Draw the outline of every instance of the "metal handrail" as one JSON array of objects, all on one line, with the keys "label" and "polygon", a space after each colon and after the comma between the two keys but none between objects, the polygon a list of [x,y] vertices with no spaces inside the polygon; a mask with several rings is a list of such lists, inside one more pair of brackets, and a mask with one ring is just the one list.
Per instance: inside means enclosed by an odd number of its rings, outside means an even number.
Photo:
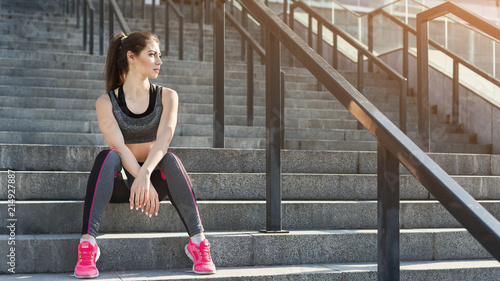
[{"label": "metal handrail", "polygon": [[[178,52],[179,60],[183,60],[184,56],[184,16],[182,13],[171,0],[166,0],[165,3],[165,41],[165,54],[168,55],[170,47],[169,32],[170,28],[169,27],[169,8],[171,7],[177,17],[179,21],[179,48]],[[154,16],[153,17],[153,26],[152,28],[154,33]],[[155,12],[155,7],[153,6],[153,16]],[[183,1],[181,1],[181,6],[182,8]],[[153,0],[153,4],[154,4],[154,0]]]},{"label": "metal handrail", "polygon": [[[429,110],[429,80],[428,76],[429,72],[429,61],[428,54],[429,48],[428,43],[429,39],[428,30],[428,22],[431,20],[446,14],[451,13],[472,25],[483,32],[499,40],[500,40],[500,29],[478,16],[470,12],[458,5],[452,2],[446,2],[442,4],[418,14],[417,15],[417,55],[418,59],[417,64],[418,101],[418,109],[419,113],[418,120],[418,126],[419,134],[423,140],[423,144],[426,148],[430,147],[430,119],[428,114]],[[454,82],[453,95],[453,111],[452,113],[454,122],[458,122],[459,104],[459,90],[458,86],[459,68],[458,62],[454,59],[453,68],[453,78]]]},{"label": "metal handrail", "polygon": [[89,48],[89,52],[91,55],[94,54],[94,17],[95,9],[91,0],[84,0],[83,2],[82,0],[83,18],[83,50],[86,50],[87,48],[87,10],[90,10],[90,31],[89,38],[90,36]]},{"label": "metal handrail", "polygon": [[117,0],[109,0],[109,35],[113,34],[114,28],[114,17],[115,15],[118,20],[119,24],[123,32],[127,35],[131,33],[131,31],[116,1]]},{"label": "metal handrail", "polygon": [[[392,78],[399,82],[400,86],[400,113],[399,118],[401,130],[406,134],[406,99],[408,90],[407,83],[407,78],[404,77],[363,46],[348,34],[324,18],[305,3],[299,0],[291,0],[294,2],[290,7],[290,28],[294,30],[294,11],[296,8],[300,8],[309,14],[309,20],[313,17],[318,21],[318,48],[322,43],[322,34],[320,34],[323,26],[331,31],[334,37],[334,42],[338,42],[335,37],[339,36],[342,38],[352,46],[358,50],[358,82],[358,90],[363,93],[364,83],[364,56],[368,57],[368,61],[375,64]],[[338,45],[334,43],[334,53],[336,57]],[[307,33],[312,34],[312,26],[310,25]],[[338,68],[335,64],[334,68]],[[335,56],[333,61],[336,61]]]},{"label": "metal handrail", "polygon": [[[378,261],[378,273],[379,279],[399,280],[399,163],[403,164],[416,178],[496,259],[500,261],[500,223],[423,151],[395,126],[392,122],[305,42],[301,39],[259,0],[247,0],[242,2],[254,17],[266,26],[268,42],[266,51],[268,55],[266,71],[266,106],[269,99],[271,106],[276,106],[276,92],[270,91],[275,89],[269,78],[275,77],[280,61],[275,55],[271,61],[268,51],[273,50],[279,52],[279,42],[293,54],[378,140]],[[279,196],[281,182],[275,179],[281,177],[280,160],[275,157],[280,155],[279,149],[268,146],[266,170],[271,168],[270,177],[266,180],[268,184],[268,202],[274,196]],[[266,143],[268,144],[281,137],[271,126]],[[276,123],[280,117],[279,113],[270,116],[266,115],[266,126],[270,119]],[[278,227],[281,222],[281,212],[276,212],[269,220],[273,220],[278,217]],[[279,211],[281,206],[273,206]],[[276,161],[269,163],[270,159]]]}]

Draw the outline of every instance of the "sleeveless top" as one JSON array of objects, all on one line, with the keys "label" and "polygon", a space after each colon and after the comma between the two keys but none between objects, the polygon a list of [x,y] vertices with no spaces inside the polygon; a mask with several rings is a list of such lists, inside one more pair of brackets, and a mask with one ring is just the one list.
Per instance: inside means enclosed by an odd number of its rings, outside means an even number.
[{"label": "sleeveless top", "polygon": [[119,126],[123,136],[125,144],[150,142],[156,140],[160,120],[163,108],[162,105],[162,87],[158,86],[154,87],[151,83],[150,88],[150,100],[148,108],[143,114],[133,114],[126,106],[122,88],[120,86],[118,100],[113,90],[108,93],[109,94],[112,105],[113,114]]}]

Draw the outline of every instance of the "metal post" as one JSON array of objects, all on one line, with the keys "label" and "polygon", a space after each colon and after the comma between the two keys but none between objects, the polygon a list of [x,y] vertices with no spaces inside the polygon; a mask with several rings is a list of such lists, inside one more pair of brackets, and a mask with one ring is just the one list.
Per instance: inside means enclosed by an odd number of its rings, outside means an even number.
[{"label": "metal post", "polygon": [[225,60],[224,56],[225,46],[225,8],[224,1],[219,0],[215,2],[214,35],[214,56],[213,60],[214,72],[214,91],[213,108],[214,114],[213,131],[213,144],[214,148],[224,148],[225,144],[224,143],[224,72]]},{"label": "metal post", "polygon": [[281,190],[281,132],[280,91],[281,83],[279,83],[281,74],[280,73],[281,62],[280,49],[280,42],[268,31],[266,37],[266,132],[266,229],[260,231],[269,233],[282,232]]},{"label": "metal post", "polygon": [[333,33],[333,62],[332,67],[333,65],[334,69],[338,69],[338,46],[337,41],[338,43],[338,37],[336,33]]},{"label": "metal post", "polygon": [[408,80],[409,72],[409,32],[407,28],[403,28],[403,77],[407,78]]},{"label": "metal post", "polygon": [[428,61],[428,20],[422,20],[419,16],[422,14],[417,14],[417,66],[418,102],[418,127],[419,139],[423,150],[426,152],[430,152],[430,127],[429,106]]},{"label": "metal post", "polygon": [[114,16],[113,5],[110,5],[112,4],[108,2],[108,10],[109,18],[108,29],[110,41],[111,42],[113,38],[112,37],[112,36],[114,32]]},{"label": "metal post", "polygon": [[378,280],[399,280],[400,276],[400,263],[399,250],[400,246],[399,211],[400,206],[399,191],[400,187],[399,178],[399,160],[385,148],[382,145],[379,140],[377,150],[377,164],[378,176],[377,195],[378,199],[377,206],[378,208],[377,213],[378,259]]},{"label": "metal post", "polygon": [[453,126],[458,126],[459,122],[459,64],[458,62],[455,58],[453,61],[453,76],[452,97],[452,122]]},{"label": "metal post", "polygon": [[[322,24],[318,19],[317,24],[318,29],[317,34],[317,51],[320,56],[323,57],[323,26]],[[317,79],[317,91],[322,91],[323,89],[321,82]]]},{"label": "metal post", "polygon": [[100,0],[100,9],[99,36],[99,52],[101,56],[104,55],[104,0]]},{"label": "metal post", "polygon": [[142,0],[142,19],[145,19],[145,1],[147,0]]},{"label": "metal post", "polygon": [[288,17],[287,12],[288,4],[288,0],[284,0],[283,7],[283,19],[284,23],[288,25]]},{"label": "metal post", "polygon": [[399,108],[400,106],[400,112],[399,110],[400,116],[399,115],[400,124],[400,128],[402,132],[406,134],[407,132],[407,119],[406,115],[407,115],[406,105],[406,101],[408,93],[408,83],[406,77],[405,79],[401,81],[400,90],[400,100],[399,98],[400,103]]},{"label": "metal post", "polygon": [[77,28],[80,28],[80,16],[81,6],[80,1],[82,0],[77,0],[76,8],[77,24]]},{"label": "metal post", "polygon": [[123,9],[122,7],[123,11],[123,16],[125,19],[126,15],[126,0],[123,0],[122,3]]},{"label": "metal post", "polygon": [[284,149],[285,139],[285,72],[281,71],[280,79],[281,83],[280,100],[281,123],[280,125],[281,131],[281,149]]},{"label": "metal post", "polygon": [[181,17],[179,19],[179,60],[183,60],[184,46],[184,17],[182,14]]},{"label": "metal post", "polygon": [[[294,22],[295,24],[294,15],[294,8],[292,8],[290,9],[289,22],[289,26],[292,31],[294,31]],[[292,67],[294,66],[294,59],[295,59],[292,53],[291,52],[287,52],[289,53],[289,66]]]},{"label": "metal post", "polygon": [[131,12],[131,18],[134,18],[134,11],[135,9],[134,4],[134,0],[130,0]]},{"label": "metal post", "polygon": [[254,114],[254,70],[253,53],[253,49],[250,43],[251,42],[247,42],[248,47],[247,50],[247,126],[253,126]]},{"label": "metal post", "polygon": [[204,26],[205,10],[203,7],[203,0],[200,0],[199,9],[199,55],[199,61],[203,61],[204,59]]},{"label": "metal post", "polygon": [[[241,19],[241,23],[245,30],[248,30],[248,20],[247,22],[248,17],[247,12],[245,8],[242,8]],[[245,59],[245,46],[246,48],[245,40],[243,36],[241,36],[241,60],[244,61]]]},{"label": "metal post", "polygon": [[[373,34],[373,16],[374,15],[370,14],[368,16],[368,48],[371,53],[373,53],[374,49]],[[371,60],[369,60],[368,65],[368,72],[373,72],[373,64]]]},{"label": "metal post", "polygon": [[152,0],[152,5],[151,12],[152,10],[151,23],[152,27],[151,30],[152,28],[152,33],[155,33],[155,7],[156,5],[155,0]]},{"label": "metal post", "polygon": [[169,33],[169,10],[170,8],[169,3],[167,0],[165,3],[165,55],[168,56],[169,54],[170,46]]},{"label": "metal post", "polygon": [[94,11],[92,10],[90,10],[90,37],[89,44],[90,46],[89,51],[92,56],[94,53]]},{"label": "metal post", "polygon": [[87,4],[86,0],[82,0],[83,21],[83,49],[85,52],[87,45]]},{"label": "metal post", "polygon": [[[358,50],[357,67],[357,88],[359,92],[363,94],[364,92],[364,56],[360,50]],[[358,120],[357,124],[358,130],[359,130],[363,129],[363,125]]]},{"label": "metal post", "polygon": [[184,15],[184,0],[179,0],[180,10],[181,14]]},{"label": "metal post", "polygon": [[312,17],[309,13],[308,15],[308,42],[309,46],[313,47],[313,40],[312,23]]}]

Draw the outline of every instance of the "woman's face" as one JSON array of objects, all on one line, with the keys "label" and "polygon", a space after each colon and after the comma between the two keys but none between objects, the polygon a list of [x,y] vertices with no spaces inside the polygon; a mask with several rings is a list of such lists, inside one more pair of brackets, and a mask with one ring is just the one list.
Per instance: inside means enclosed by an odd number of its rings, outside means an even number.
[{"label": "woman's face", "polygon": [[150,41],[146,46],[141,52],[138,57],[137,55],[134,61],[136,71],[140,74],[144,76],[152,79],[157,78],[160,71],[160,68],[163,63],[161,59],[161,54],[158,43],[154,41]]}]

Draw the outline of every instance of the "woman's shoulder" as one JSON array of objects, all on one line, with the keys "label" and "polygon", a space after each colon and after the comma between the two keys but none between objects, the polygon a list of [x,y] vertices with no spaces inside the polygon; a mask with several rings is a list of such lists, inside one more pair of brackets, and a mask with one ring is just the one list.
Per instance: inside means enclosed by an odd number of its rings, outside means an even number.
[{"label": "woman's shoulder", "polygon": [[111,92],[109,93],[103,94],[97,98],[97,99],[95,104],[97,109],[97,107],[106,106],[111,106],[111,100],[109,95],[113,93]]}]

